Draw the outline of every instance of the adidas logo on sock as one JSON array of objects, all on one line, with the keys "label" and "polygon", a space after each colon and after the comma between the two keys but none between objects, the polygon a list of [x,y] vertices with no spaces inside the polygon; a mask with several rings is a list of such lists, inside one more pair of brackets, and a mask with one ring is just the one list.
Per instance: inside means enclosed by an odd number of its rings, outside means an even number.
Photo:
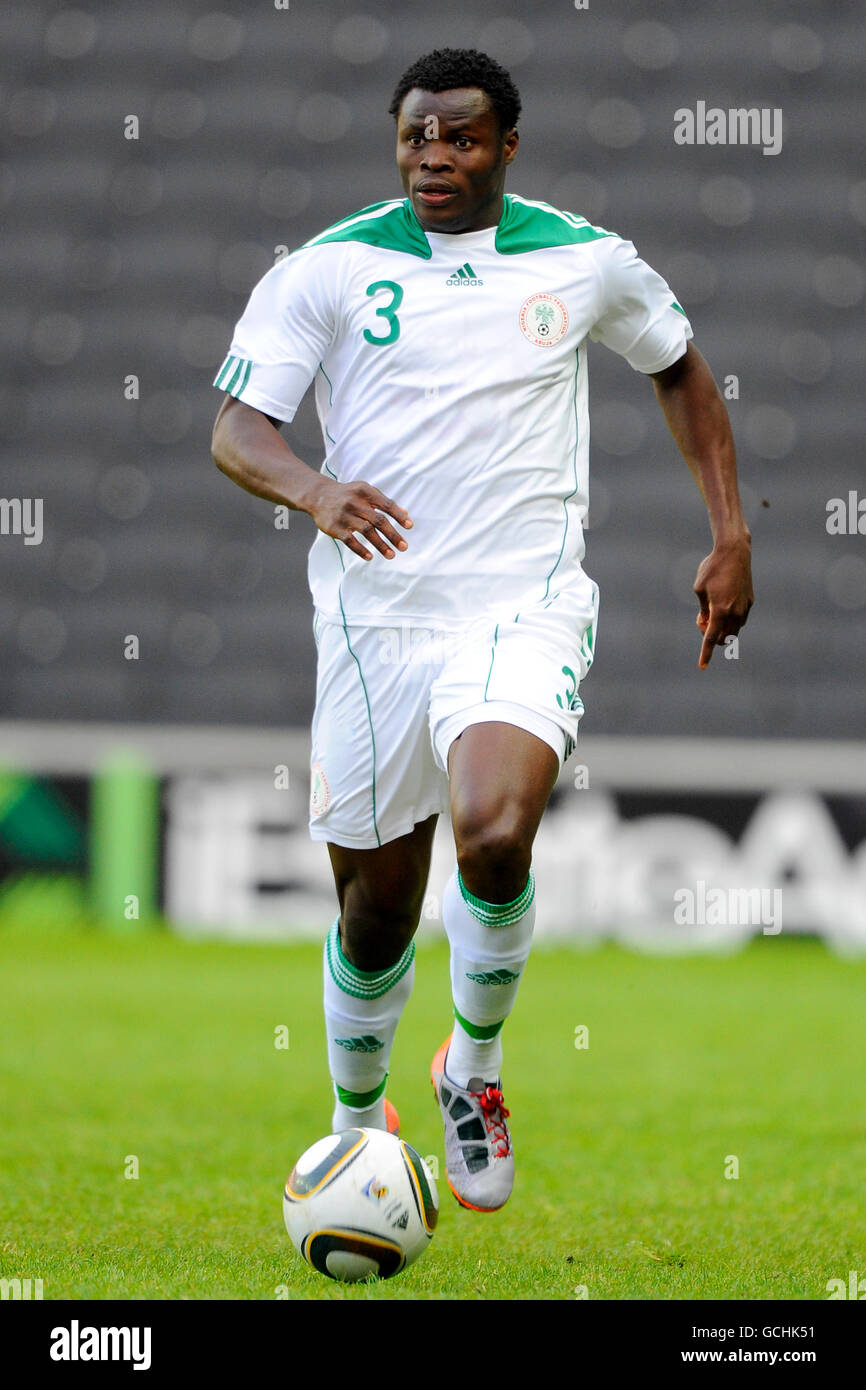
[{"label": "adidas logo on sock", "polygon": [[351,1052],[375,1053],[384,1047],[384,1042],[373,1035],[366,1035],[358,1037],[335,1038],[333,1042]]},{"label": "adidas logo on sock", "polygon": [[519,973],[506,969],[500,969],[492,971],[476,973],[466,972],[466,978],[483,985],[498,986],[509,984],[518,978]]},{"label": "adidas logo on sock", "polygon": [[474,271],[469,263],[467,261],[461,266],[444,282],[449,286],[455,285],[464,286],[482,286],[484,282],[476,276]]}]

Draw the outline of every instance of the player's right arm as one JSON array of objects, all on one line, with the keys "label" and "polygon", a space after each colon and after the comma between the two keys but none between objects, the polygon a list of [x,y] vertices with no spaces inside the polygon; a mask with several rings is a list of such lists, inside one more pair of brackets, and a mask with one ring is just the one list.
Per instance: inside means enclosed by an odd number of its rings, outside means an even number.
[{"label": "player's right arm", "polygon": [[280,434],[273,418],[232,396],[226,395],[215,420],[211,450],[216,466],[233,481],[255,496],[308,513],[320,530],[338,540],[364,559],[372,559],[372,554],[355,533],[359,533],[388,560],[399,550],[405,550],[408,544],[391,523],[390,516],[407,530],[413,525],[406,511],[372,485],[362,481],[345,484],[329,479],[299,459]]},{"label": "player's right arm", "polygon": [[317,371],[340,336],[342,317],[343,282],[347,274],[343,246],[303,247],[271,268],[253,289],[214,384],[225,393],[213,430],[212,454],[219,469],[245,490],[272,502],[307,512],[321,531],[346,545],[352,552],[367,560],[373,557],[363,540],[388,559],[408,546],[391,521],[408,530],[412,524],[405,510],[372,485],[360,480],[344,484],[313,469],[296,456],[279,431],[280,424],[290,422]]}]

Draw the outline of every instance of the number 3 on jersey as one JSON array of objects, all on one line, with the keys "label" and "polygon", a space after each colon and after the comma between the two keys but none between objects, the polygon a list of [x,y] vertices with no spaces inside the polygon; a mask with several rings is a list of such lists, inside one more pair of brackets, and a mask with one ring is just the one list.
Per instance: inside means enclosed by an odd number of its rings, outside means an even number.
[{"label": "number 3 on jersey", "polygon": [[384,318],[388,326],[387,334],[374,335],[369,329],[364,329],[363,336],[366,341],[374,345],[383,346],[388,345],[396,341],[400,333],[400,324],[396,314],[403,300],[403,288],[398,284],[389,280],[380,280],[369,285],[365,291],[368,296],[374,295],[383,290],[388,291],[391,296],[390,302],[381,305],[375,309],[376,315]]}]

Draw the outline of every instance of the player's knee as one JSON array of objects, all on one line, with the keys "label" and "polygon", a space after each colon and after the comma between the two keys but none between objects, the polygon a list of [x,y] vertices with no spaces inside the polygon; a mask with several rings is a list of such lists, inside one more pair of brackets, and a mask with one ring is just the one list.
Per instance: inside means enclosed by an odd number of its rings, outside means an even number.
[{"label": "player's knee", "polygon": [[396,963],[412,939],[418,924],[419,914],[414,908],[385,904],[355,903],[347,901],[342,912],[341,925],[341,946],[344,954],[351,964],[361,971],[381,971],[389,968]]},{"label": "player's knee", "polygon": [[471,892],[488,901],[509,901],[518,895],[525,886],[531,863],[531,837],[527,835],[525,826],[517,808],[508,808],[493,816],[466,817],[455,829],[458,867],[464,882]]}]

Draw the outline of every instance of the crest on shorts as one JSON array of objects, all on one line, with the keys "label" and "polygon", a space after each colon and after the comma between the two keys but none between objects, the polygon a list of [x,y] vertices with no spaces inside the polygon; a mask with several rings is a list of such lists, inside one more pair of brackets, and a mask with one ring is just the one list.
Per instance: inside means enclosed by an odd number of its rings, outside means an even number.
[{"label": "crest on shorts", "polygon": [[324,813],[330,804],[330,790],[321,763],[313,762],[311,771],[310,815],[314,818]]},{"label": "crest on shorts", "polygon": [[552,346],[559,342],[566,333],[568,325],[568,313],[562,301],[553,294],[538,292],[528,297],[521,306],[519,313],[519,324],[524,336],[532,343],[539,346]]}]

